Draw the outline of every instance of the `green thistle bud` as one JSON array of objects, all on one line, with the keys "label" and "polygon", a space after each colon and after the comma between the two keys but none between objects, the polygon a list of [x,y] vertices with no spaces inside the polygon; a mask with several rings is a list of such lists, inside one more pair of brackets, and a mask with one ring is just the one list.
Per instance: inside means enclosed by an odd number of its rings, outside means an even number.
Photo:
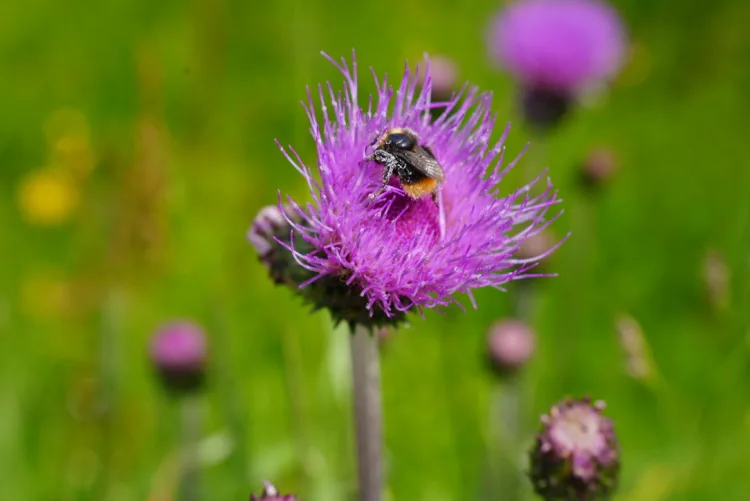
[{"label": "green thistle bud", "polygon": [[277,490],[271,483],[266,481],[264,484],[264,488],[260,496],[251,495],[250,501],[298,501],[296,496],[292,495],[281,495]]},{"label": "green thistle bud", "polygon": [[613,178],[619,167],[618,159],[614,151],[606,147],[598,147],[591,150],[581,165],[579,173],[581,185],[589,191],[594,192],[602,188]]},{"label": "green thistle bud", "polygon": [[262,208],[254,220],[246,237],[257,250],[260,260],[267,268],[274,283],[287,285],[307,302],[312,304],[314,310],[328,309],[336,323],[343,321],[347,322],[353,331],[354,325],[376,327],[393,326],[402,322],[405,318],[404,312],[395,312],[389,317],[380,309],[368,309],[367,298],[362,293],[361,288],[354,283],[348,283],[349,276],[342,272],[331,274],[318,278],[317,274],[299,264],[290,248],[302,254],[308,254],[314,250],[302,236],[300,231],[294,231],[293,225],[304,225],[302,219],[290,206],[284,206],[284,214],[279,207],[274,205]]}]

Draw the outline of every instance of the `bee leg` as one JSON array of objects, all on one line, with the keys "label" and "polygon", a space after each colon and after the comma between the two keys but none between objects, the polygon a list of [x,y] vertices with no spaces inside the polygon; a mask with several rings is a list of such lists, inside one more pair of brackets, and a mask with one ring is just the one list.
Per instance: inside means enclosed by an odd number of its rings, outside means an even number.
[{"label": "bee leg", "polygon": [[370,159],[384,166],[383,184],[377,191],[369,195],[369,202],[371,202],[384,191],[391,177],[397,170],[399,163],[395,156],[382,150],[377,150],[372,154]]}]

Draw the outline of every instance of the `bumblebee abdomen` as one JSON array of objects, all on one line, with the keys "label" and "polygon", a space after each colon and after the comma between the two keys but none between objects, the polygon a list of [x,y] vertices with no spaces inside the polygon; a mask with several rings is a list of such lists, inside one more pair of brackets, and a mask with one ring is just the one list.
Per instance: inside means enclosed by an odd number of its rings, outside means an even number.
[{"label": "bumblebee abdomen", "polygon": [[424,177],[423,178],[413,183],[409,183],[402,181],[402,187],[405,193],[410,197],[415,200],[423,197],[435,191],[438,183],[434,178]]}]

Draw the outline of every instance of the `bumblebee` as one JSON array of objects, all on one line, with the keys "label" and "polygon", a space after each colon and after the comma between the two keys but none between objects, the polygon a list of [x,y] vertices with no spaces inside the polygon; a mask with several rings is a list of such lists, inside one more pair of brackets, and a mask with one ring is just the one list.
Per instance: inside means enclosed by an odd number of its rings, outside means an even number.
[{"label": "bumblebee", "polygon": [[402,128],[392,128],[387,130],[371,143],[371,147],[377,143],[372,154],[366,157],[365,161],[374,161],[384,167],[383,186],[370,196],[370,200],[376,198],[385,188],[393,175],[397,176],[406,194],[413,199],[419,199],[429,194],[433,194],[444,180],[444,173],[443,169],[436,159],[434,153],[428,146],[419,144],[420,138],[412,129]]}]

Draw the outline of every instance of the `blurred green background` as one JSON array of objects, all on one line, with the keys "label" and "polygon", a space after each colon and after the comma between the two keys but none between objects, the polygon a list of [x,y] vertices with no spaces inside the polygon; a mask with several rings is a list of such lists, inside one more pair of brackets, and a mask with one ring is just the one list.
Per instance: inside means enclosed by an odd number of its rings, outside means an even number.
[{"label": "blurred green background", "polygon": [[[365,68],[400,76],[405,61],[418,62],[424,52],[453,58],[463,79],[495,92],[499,122],[513,122],[508,151],[517,153],[532,136],[518,118],[512,80],[489,65],[484,44],[484,29],[497,0],[348,3],[333,0],[262,2],[224,0],[100,2],[35,0],[3,3],[0,16],[0,229],[0,465],[5,500],[171,500],[177,480],[178,408],[158,387],[145,350],[156,326],[173,318],[193,318],[209,331],[211,346],[210,384],[201,400],[203,500],[242,500],[266,478],[309,501],[350,500],[355,484],[346,330],[332,330],[327,313],[310,314],[287,290],[273,286],[244,235],[259,208],[275,202],[277,188],[304,201],[306,186],[276,148],[273,139],[293,144],[305,159],[315,158],[300,100],[308,84],[342,79],[318,51],[345,57],[356,48],[364,94],[373,90]],[[749,292],[750,258],[750,31],[750,4],[745,1],[616,1],[633,37],[629,63],[609,93],[577,111],[541,145],[537,141],[505,186],[506,192],[528,174],[548,165],[567,211],[552,229],[559,237],[572,230],[571,238],[546,264],[560,277],[536,281],[532,323],[538,334],[538,352],[521,380],[525,418],[515,454],[529,445],[540,414],[567,394],[605,399],[623,445],[622,500],[747,500],[750,492]],[[431,313],[394,333],[383,347],[383,374],[389,494],[395,500],[484,499],[491,399],[497,384],[486,370],[484,347],[488,325],[512,311],[515,288],[508,293],[481,291],[478,311]],[[603,145],[617,154],[619,171],[597,194],[580,189],[577,170],[588,151]],[[632,374],[617,332],[623,322],[643,334],[650,355],[645,375]]]}]

